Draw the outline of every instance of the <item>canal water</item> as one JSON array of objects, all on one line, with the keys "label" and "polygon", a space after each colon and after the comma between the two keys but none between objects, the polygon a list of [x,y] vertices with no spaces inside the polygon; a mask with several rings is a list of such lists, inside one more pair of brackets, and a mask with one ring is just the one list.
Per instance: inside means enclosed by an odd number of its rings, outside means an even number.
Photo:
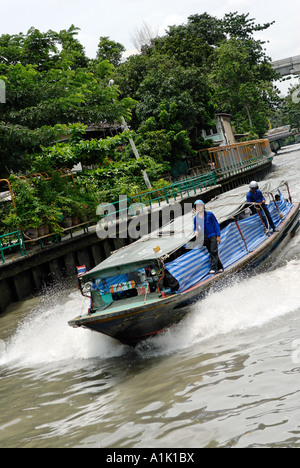
[{"label": "canal water", "polygon": [[[66,322],[86,309],[86,300],[79,295],[74,284],[56,286],[39,296],[11,306],[7,313],[0,317],[0,447],[42,448],[47,447],[109,448],[282,447],[300,447],[300,231],[280,253],[269,271],[257,272],[250,277],[235,281],[223,290],[212,293],[204,300],[194,305],[188,317],[179,325],[164,335],[150,339],[133,350],[108,338],[86,330],[70,328]],[[288,180],[295,200],[300,200],[300,147],[292,147],[275,157],[271,178],[281,177]]]}]

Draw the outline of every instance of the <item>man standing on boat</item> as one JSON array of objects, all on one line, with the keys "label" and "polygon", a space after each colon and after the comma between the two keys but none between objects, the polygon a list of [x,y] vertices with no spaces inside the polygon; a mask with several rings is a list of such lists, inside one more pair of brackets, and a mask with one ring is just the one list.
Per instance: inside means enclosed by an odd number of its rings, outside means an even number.
[{"label": "man standing on boat", "polygon": [[[265,214],[269,224],[273,231],[274,233],[276,230],[276,226],[275,226],[272,218],[269,211],[264,197],[262,193],[259,189],[258,183],[256,181],[252,181],[249,186],[250,190],[248,193],[246,197],[248,203],[257,204],[259,209],[262,209]],[[255,215],[255,209],[252,204],[251,209],[252,211]],[[263,220],[267,228],[267,223],[263,215]]]},{"label": "man standing on boat", "polygon": [[205,203],[201,200],[197,200],[195,203],[197,214],[194,219],[194,230],[195,234],[198,239],[201,246],[204,245],[207,249],[210,255],[211,267],[210,274],[220,273],[224,271],[223,266],[219,257],[218,250],[218,246],[221,242],[220,231],[220,227],[218,222],[215,216],[212,212],[205,210]]}]

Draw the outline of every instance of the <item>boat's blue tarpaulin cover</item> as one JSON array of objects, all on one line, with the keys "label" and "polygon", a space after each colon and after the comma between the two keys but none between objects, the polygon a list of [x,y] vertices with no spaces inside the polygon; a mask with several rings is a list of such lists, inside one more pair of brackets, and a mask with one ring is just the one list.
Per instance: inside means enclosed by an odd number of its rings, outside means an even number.
[{"label": "boat's blue tarpaulin cover", "polygon": [[99,289],[101,294],[106,294],[110,292],[110,286],[116,284],[125,283],[128,279],[128,278],[126,274],[122,275],[118,275],[108,278],[100,280],[96,280],[96,284],[98,289]]},{"label": "boat's blue tarpaulin cover", "polygon": [[[219,254],[225,269],[248,254],[248,251],[252,251],[267,239],[262,222],[258,214],[246,218],[238,221],[239,226],[247,244],[247,248],[235,222],[231,223],[221,231],[221,243],[219,247]],[[209,254],[205,247],[197,247],[166,265],[167,270],[176,278],[180,286],[177,293],[180,293],[192,287],[198,283],[209,277],[210,265]],[[293,206],[286,201],[280,193],[281,197],[280,202],[276,202],[279,209],[285,218]],[[281,220],[274,202],[271,202],[268,207],[276,227],[280,224]]]}]

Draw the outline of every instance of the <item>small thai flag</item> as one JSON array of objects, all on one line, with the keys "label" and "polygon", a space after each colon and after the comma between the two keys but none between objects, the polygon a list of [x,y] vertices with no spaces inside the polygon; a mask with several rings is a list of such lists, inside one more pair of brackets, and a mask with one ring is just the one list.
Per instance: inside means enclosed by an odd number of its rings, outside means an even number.
[{"label": "small thai flag", "polygon": [[85,265],[77,267],[78,277],[79,277],[86,273],[87,271],[87,269]]}]

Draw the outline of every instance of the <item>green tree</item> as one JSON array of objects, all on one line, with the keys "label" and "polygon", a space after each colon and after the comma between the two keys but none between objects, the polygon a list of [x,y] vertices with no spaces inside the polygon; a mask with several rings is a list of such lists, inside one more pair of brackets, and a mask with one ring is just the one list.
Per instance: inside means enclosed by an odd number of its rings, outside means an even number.
[{"label": "green tree", "polygon": [[195,66],[185,67],[172,57],[168,55],[159,53],[152,53],[148,56],[135,56],[118,68],[115,80],[121,91],[121,95],[125,95],[131,91],[131,95],[138,101],[134,114],[132,125],[138,136],[137,143],[141,154],[147,154],[153,156],[154,151],[149,150],[153,141],[157,150],[157,142],[165,139],[161,149],[161,155],[156,151],[155,161],[165,160],[172,164],[178,159],[188,156],[192,153],[190,138],[191,133],[196,129],[206,128],[212,124],[216,109],[212,101],[212,86],[208,83],[207,74],[200,68]]},{"label": "green tree", "polygon": [[101,61],[106,60],[108,61],[116,67],[120,65],[122,58],[122,54],[126,51],[125,47],[121,44],[117,42],[110,40],[109,37],[100,37],[100,41],[98,45],[97,60]]},{"label": "green tree", "polygon": [[[135,103],[132,99],[125,97],[119,100],[119,90],[115,87],[107,87],[114,66],[107,61],[97,61],[91,65],[85,55],[82,47],[75,37],[78,31],[74,26],[58,33],[51,31],[44,34],[33,28],[26,35],[10,36],[6,35],[0,37],[0,78],[6,82],[6,104],[0,104],[0,134],[1,138],[0,155],[0,168],[1,174],[12,171],[25,170],[30,166],[30,154],[40,152],[42,146],[48,146],[60,138],[64,133],[64,126],[74,123],[90,124],[106,121],[112,123],[124,116],[130,118],[130,112]],[[88,68],[80,68],[88,64]]]},{"label": "green tree", "polygon": [[279,102],[278,89],[274,87],[273,80],[277,77],[265,55],[262,46],[259,42],[252,39],[242,39],[233,37],[216,48],[214,55],[214,63],[212,68],[211,79],[215,89],[215,97],[219,111],[230,113],[233,115],[233,122],[238,133],[249,132],[262,136],[266,131],[268,127],[268,120],[272,111]]},{"label": "green tree", "polygon": [[285,99],[282,106],[283,123],[291,125],[291,127],[299,131],[300,129],[300,85],[299,84],[292,86],[289,90],[289,94]]},{"label": "green tree", "polygon": [[[275,23],[275,20],[261,25],[256,23],[254,18],[249,18],[249,14],[238,14],[238,12],[232,12],[225,15],[222,21],[222,28],[224,33],[226,34],[227,38],[239,38],[243,40],[253,39],[253,34],[256,32],[262,31],[267,29]],[[263,41],[257,40],[259,44],[263,45],[265,43]]]},{"label": "green tree", "polygon": [[[7,92],[7,103],[0,105],[0,173],[28,169],[36,155],[71,167],[72,162],[82,160],[84,164],[94,164],[105,170],[111,164],[131,165],[133,156],[129,144],[119,153],[115,154],[110,141],[88,143],[83,132],[83,127],[93,123],[106,122],[112,123],[124,116],[130,123],[140,155],[163,170],[178,163],[178,168],[186,157],[193,155],[193,150],[203,146],[199,138],[203,129],[211,126],[217,112],[225,111],[232,114],[237,132],[250,132],[254,137],[263,135],[268,125],[268,119],[277,100],[277,90],[272,86],[275,76],[261,41],[255,39],[254,34],[270,27],[272,23],[258,24],[246,14],[240,15],[235,11],[220,19],[206,13],[191,15],[186,24],[169,27],[164,36],[149,40],[142,49],[142,54],[130,57],[121,64],[121,57],[125,47],[107,37],[100,37],[96,59],[91,60],[86,57],[84,49],[77,39],[78,29],[74,26],[60,32],[50,31],[43,33],[32,27],[26,34],[0,36],[0,78],[6,80]],[[71,139],[69,144],[54,143],[67,136]],[[115,86],[108,86],[108,82],[113,77]],[[103,155],[106,151],[110,161]]]},{"label": "green tree", "polygon": [[79,67],[82,68],[87,66],[88,60],[85,54],[83,46],[80,44],[76,37],[78,33],[79,29],[73,25],[67,30],[63,30],[58,33],[54,31],[50,30],[44,33],[33,27],[28,30],[27,34],[9,35],[8,34],[0,36],[0,63],[15,65],[19,63],[25,66],[29,65],[33,66],[39,71],[45,71],[54,68],[74,69]]},{"label": "green tree", "polygon": [[84,139],[83,136],[85,133],[86,126],[79,124],[74,124],[66,129],[66,134],[69,138],[68,142],[57,143],[48,147],[42,148],[42,153],[35,156],[32,164],[36,172],[40,172],[47,165],[53,169],[67,168],[71,168],[81,162],[83,166],[104,166],[109,159],[120,159],[120,155],[122,147],[127,144],[131,134],[127,132],[121,133],[113,137],[108,137],[104,139]]},{"label": "green tree", "polygon": [[171,102],[165,99],[160,103],[157,119],[153,117],[149,118],[145,123],[140,126],[137,134],[136,141],[138,148],[140,154],[146,155],[151,157],[157,162],[166,164],[165,170],[169,169],[176,161],[184,159],[188,156],[192,156],[195,153],[191,145],[188,131],[184,129],[178,116],[178,107],[175,102]]},{"label": "green tree", "polygon": [[[253,137],[264,134],[273,107],[278,101],[278,91],[272,86],[275,75],[270,64],[270,60],[265,54],[262,41],[254,39],[254,34],[270,27],[274,23],[258,24],[247,14],[232,12],[219,19],[207,13],[192,15],[188,18],[187,24],[169,27],[165,35],[152,41],[150,45],[143,50],[143,55],[131,57],[118,68],[115,79],[121,90],[121,95],[130,95],[138,101],[132,121],[133,128],[146,139],[144,128],[146,122],[155,120],[155,128],[151,130],[168,132],[170,123],[176,128],[185,131],[191,140],[191,145],[196,147],[198,143],[192,141],[201,135],[201,130],[211,126],[216,113],[221,111],[232,113],[236,124],[236,130],[240,132],[251,132]],[[172,115],[171,121],[169,112],[160,110],[164,102],[167,102]],[[176,159],[176,152],[171,159]]]}]

